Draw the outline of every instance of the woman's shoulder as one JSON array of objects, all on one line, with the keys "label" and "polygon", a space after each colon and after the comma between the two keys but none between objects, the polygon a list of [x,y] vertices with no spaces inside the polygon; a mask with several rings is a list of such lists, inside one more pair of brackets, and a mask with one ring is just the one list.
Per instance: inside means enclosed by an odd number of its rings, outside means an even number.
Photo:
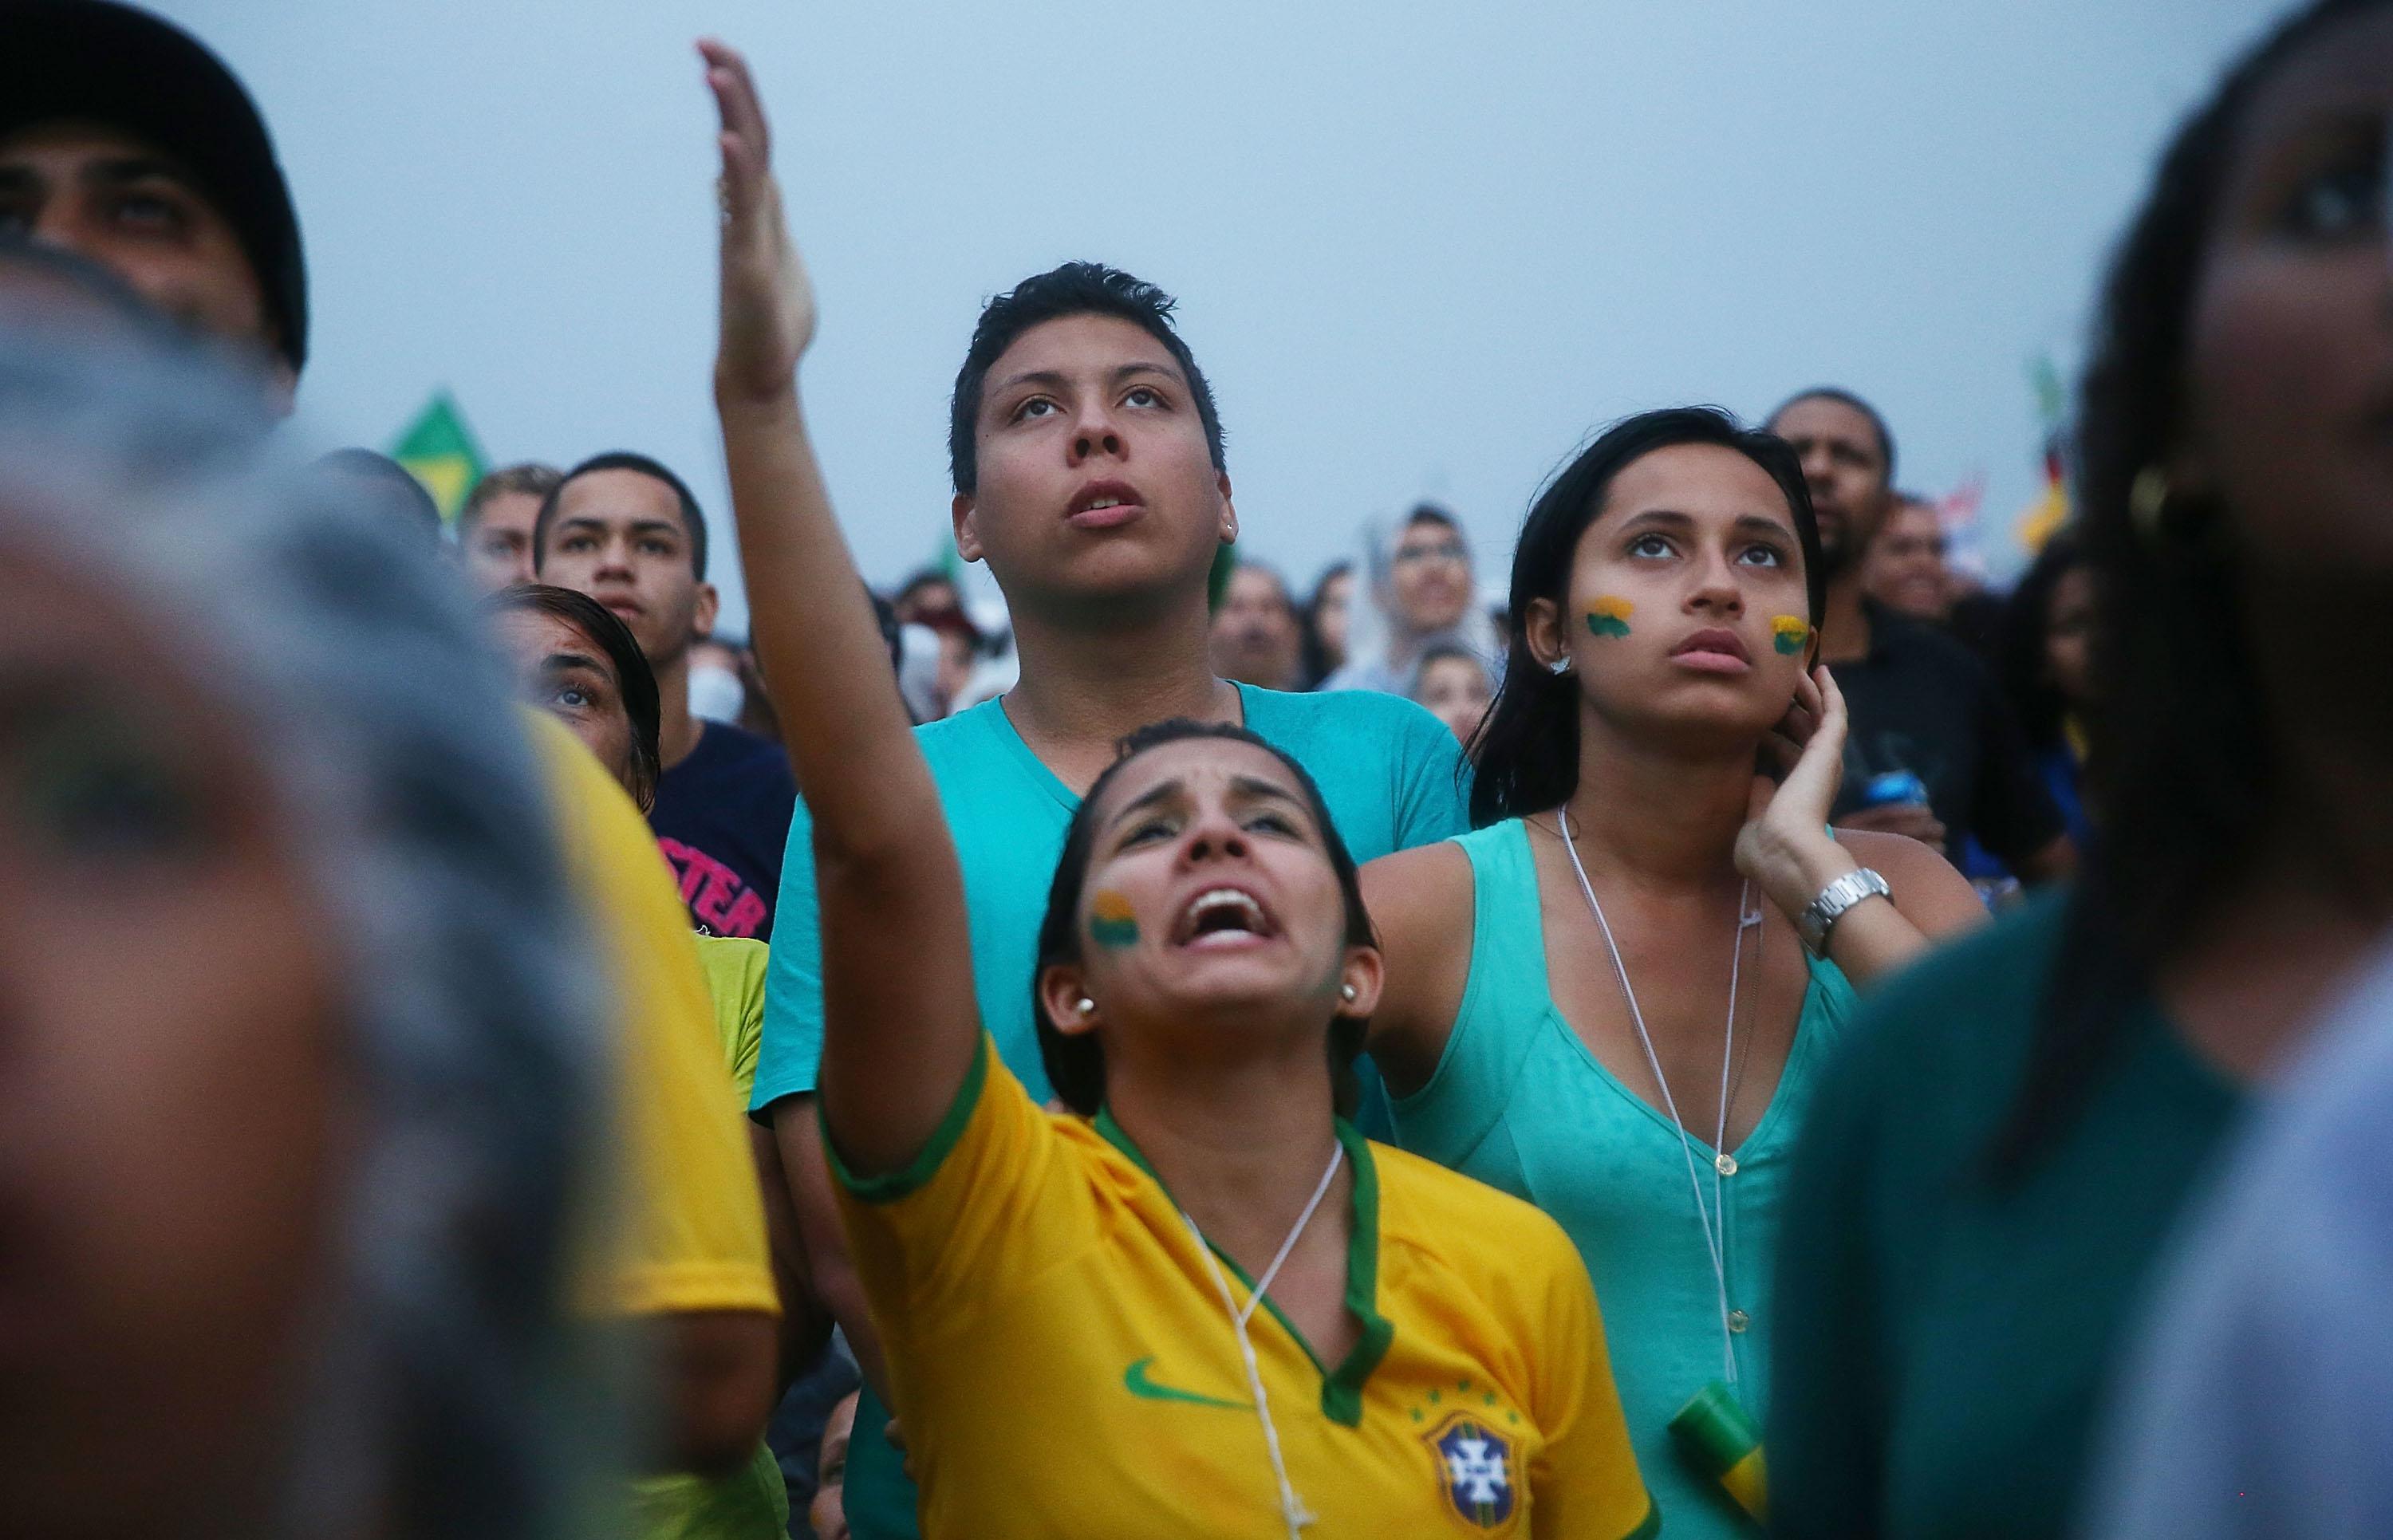
[{"label": "woman's shoulder", "polygon": [[1369,1145],[1379,1178],[1382,1238],[1421,1251],[1462,1270],[1522,1273],[1546,1267],[1584,1270],[1576,1246],[1554,1219],[1530,1203],[1410,1152],[1374,1142]]}]

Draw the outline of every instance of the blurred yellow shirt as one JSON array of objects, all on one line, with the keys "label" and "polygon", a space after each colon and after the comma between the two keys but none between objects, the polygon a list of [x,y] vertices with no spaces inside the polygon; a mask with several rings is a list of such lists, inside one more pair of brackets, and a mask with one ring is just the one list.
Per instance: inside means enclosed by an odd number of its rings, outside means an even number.
[{"label": "blurred yellow shirt", "polygon": [[[858,1180],[834,1161],[843,1215],[922,1487],[922,1531],[931,1538],[1282,1534],[1280,1494],[1231,1323],[1198,1244],[1158,1179],[1107,1115],[1088,1120],[1040,1110],[984,1039],[971,1074],[934,1141],[906,1170]],[[1609,1540],[1649,1533],[1657,1521],[1629,1444],[1587,1270],[1558,1224],[1526,1204],[1397,1150],[1367,1142],[1341,1121],[1338,1134],[1353,1167],[1347,1305],[1364,1334],[1344,1363],[1325,1366],[1267,1297],[1248,1325],[1289,1479],[1320,1536],[1416,1540],[1437,1535]],[[1215,1252],[1241,1300],[1251,1286],[1235,1262]]]},{"label": "blurred yellow shirt", "polygon": [[778,1312],[759,1191],[746,1129],[717,1038],[714,1011],[677,889],[646,822],[628,797],[568,729],[542,711],[524,712],[543,767],[570,880],[583,906],[594,956],[608,964],[614,1003],[612,1032],[618,1064],[613,1149],[625,1153],[612,1220],[587,1244],[575,1303],[587,1314],[616,1315],[720,1311]]}]

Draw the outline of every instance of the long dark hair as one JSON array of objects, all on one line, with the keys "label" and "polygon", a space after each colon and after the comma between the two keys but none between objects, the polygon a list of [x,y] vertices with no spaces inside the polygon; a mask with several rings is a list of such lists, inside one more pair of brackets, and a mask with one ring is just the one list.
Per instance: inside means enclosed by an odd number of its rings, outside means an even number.
[{"label": "long dark hair", "polygon": [[1744,455],[1771,476],[1785,497],[1803,555],[1811,620],[1816,629],[1824,612],[1824,573],[1817,527],[1799,462],[1789,445],[1772,434],[1746,428],[1720,408],[1697,406],[1655,410],[1627,418],[1607,428],[1552,478],[1529,510],[1516,547],[1509,593],[1512,630],[1503,686],[1469,746],[1477,769],[1471,794],[1471,819],[1475,828],[1558,806],[1568,800],[1579,779],[1578,691],[1576,680],[1549,672],[1529,652],[1525,623],[1533,600],[1564,603],[1578,542],[1602,512],[1613,480],[1632,463],[1655,450],[1682,444],[1715,444]]},{"label": "long dark hair", "polygon": [[2241,616],[2234,560],[2214,508],[2174,498],[2148,531],[2131,515],[2132,489],[2143,471],[2166,464],[2181,420],[2190,322],[2229,160],[2256,93],[2282,64],[2328,28],[2383,7],[2388,0],[2323,0],[2290,19],[2229,72],[2207,102],[2183,124],[2163,158],[2150,196],[2129,227],[2107,281],[2081,398],[2076,493],[2084,548],[2102,598],[2092,656],[2099,705],[2090,724],[2091,804],[2103,831],[2102,846],[2080,881],[2018,1097],[1988,1152],[1996,1180],[2017,1181],[2078,1109],[2162,963],[2185,941],[2205,903],[2251,858],[2279,790],[2266,707]]},{"label": "long dark hair", "polygon": [[2053,534],[2015,585],[2003,608],[1997,642],[1999,677],[2022,731],[2032,747],[2042,753],[2060,745],[2072,703],[2065,699],[2049,672],[2047,647],[2054,599],[2063,577],[2086,566],[2086,555],[2073,530],[2064,529]]},{"label": "long dark hair", "polygon": [[[1050,966],[1079,963],[1082,959],[1078,916],[1095,836],[1094,810],[1112,779],[1141,754],[1167,744],[1198,738],[1250,744],[1270,753],[1290,771],[1322,835],[1343,897],[1346,946],[1378,946],[1362,894],[1357,866],[1334,824],[1315,782],[1303,767],[1280,750],[1246,728],[1177,718],[1147,725],[1119,740],[1117,758],[1098,777],[1074,814],[1057,866],[1039,933],[1037,958],[1030,983],[1033,1011],[1042,1062],[1056,1096],[1075,1113],[1092,1116],[1104,1103],[1105,1071],[1102,1046],[1092,1032],[1069,1036],[1058,1030],[1049,1014],[1040,984]],[[1327,1049],[1337,1111],[1351,1116],[1357,1094],[1352,1065],[1362,1048],[1367,1021],[1341,1014],[1330,1025]]]}]

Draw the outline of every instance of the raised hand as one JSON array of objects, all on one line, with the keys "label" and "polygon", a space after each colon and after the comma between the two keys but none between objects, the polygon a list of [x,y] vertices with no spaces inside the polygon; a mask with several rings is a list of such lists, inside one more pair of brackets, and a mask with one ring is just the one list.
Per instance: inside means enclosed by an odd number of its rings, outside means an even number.
[{"label": "raised hand", "polygon": [[1844,700],[1828,670],[1821,665],[1798,684],[1796,700],[1770,739],[1785,773],[1780,781],[1757,775],[1749,797],[1747,820],[1735,840],[1734,856],[1739,871],[1758,883],[1790,918],[1807,907],[1827,882],[1859,865],[1825,830],[1838,786],[1849,719]]},{"label": "raised hand", "polygon": [[711,38],[697,44],[720,118],[720,331],[716,366],[717,394],[752,400],[769,399],[791,390],[797,363],[814,338],[817,322],[816,299],[801,257],[788,232],[778,188],[771,170],[769,129],[750,68],[739,51]]}]

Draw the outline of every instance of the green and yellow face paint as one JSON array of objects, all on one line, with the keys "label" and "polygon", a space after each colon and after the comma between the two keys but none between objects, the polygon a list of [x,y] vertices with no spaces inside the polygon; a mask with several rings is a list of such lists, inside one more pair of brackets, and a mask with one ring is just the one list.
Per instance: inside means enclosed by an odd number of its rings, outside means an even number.
[{"label": "green and yellow face paint", "polygon": [[1634,607],[1629,601],[1616,596],[1600,596],[1594,601],[1585,620],[1590,634],[1597,637],[1626,638],[1630,633],[1628,621]]},{"label": "green and yellow face paint", "polygon": [[1110,890],[1101,890],[1092,898],[1090,930],[1094,942],[1110,949],[1121,949],[1135,945],[1140,933],[1133,909],[1126,896]]},{"label": "green and yellow face paint", "polygon": [[1810,641],[1812,629],[1809,621],[1798,616],[1782,614],[1774,617],[1772,621],[1773,643],[1777,654],[1790,656],[1801,653]]}]

